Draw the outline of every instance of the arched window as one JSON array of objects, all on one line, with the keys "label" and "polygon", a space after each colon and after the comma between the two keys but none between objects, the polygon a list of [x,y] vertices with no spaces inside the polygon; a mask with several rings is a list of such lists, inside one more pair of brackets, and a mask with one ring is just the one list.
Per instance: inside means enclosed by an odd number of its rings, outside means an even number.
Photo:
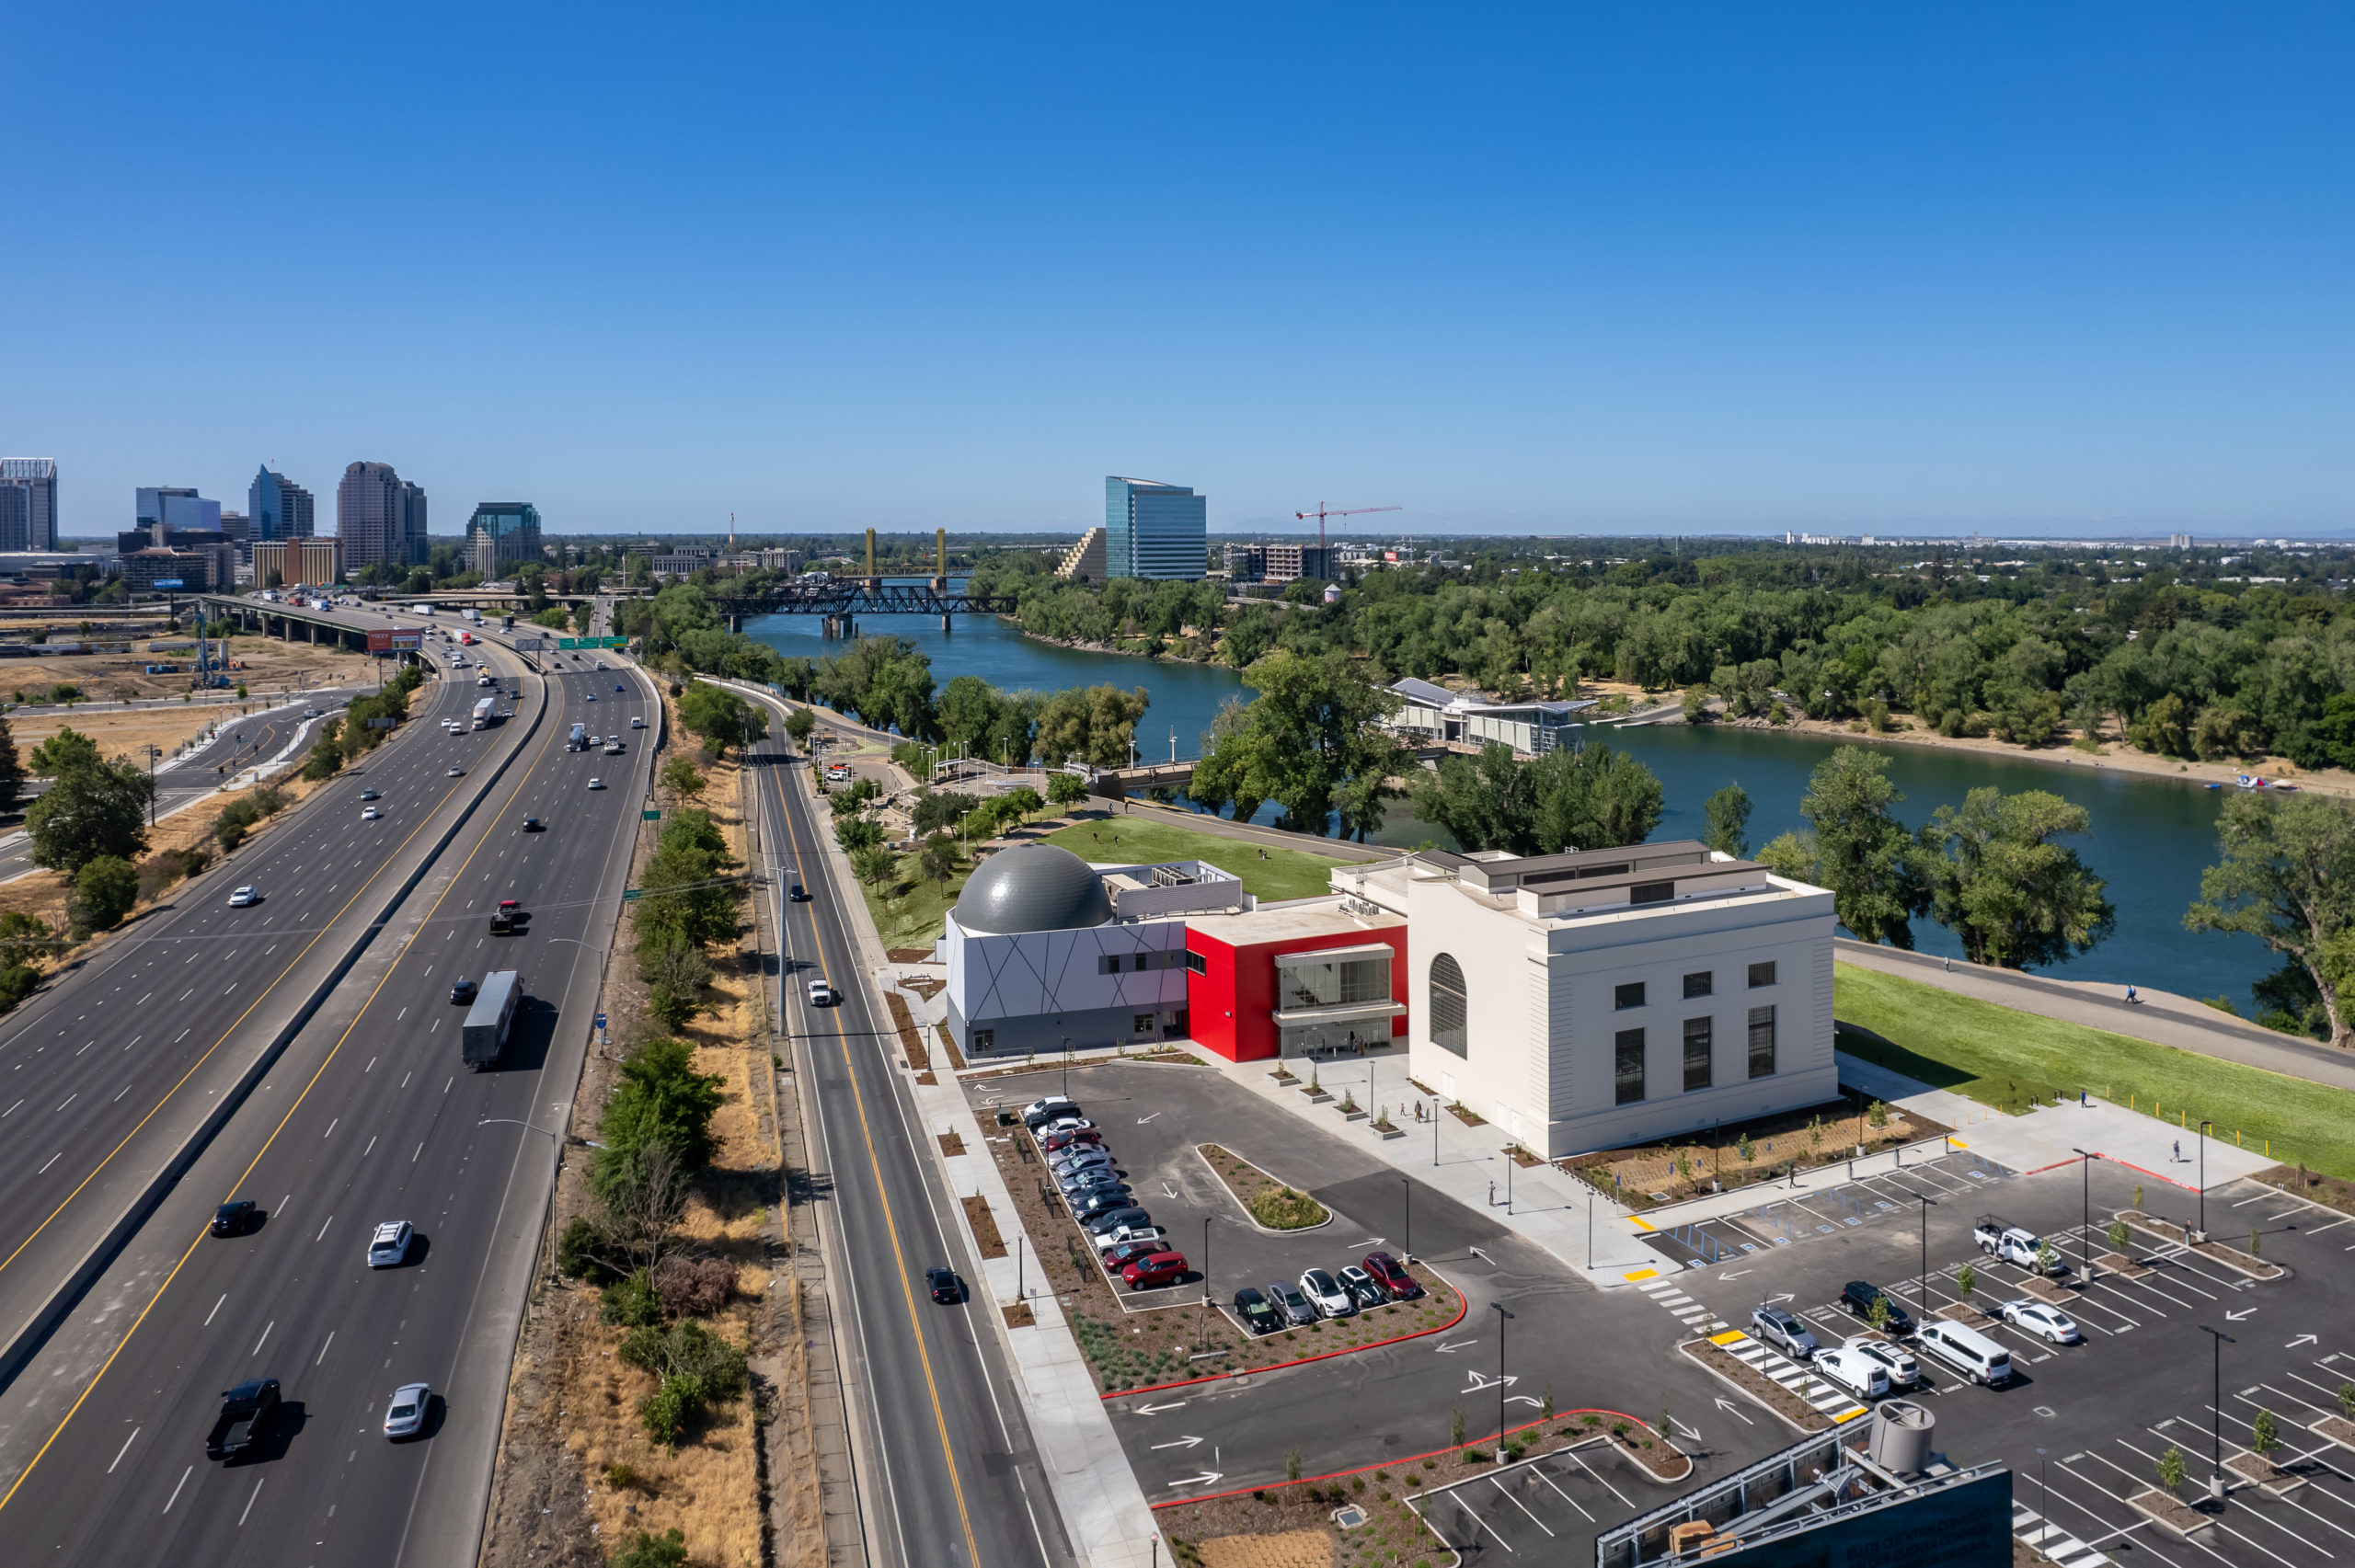
[{"label": "arched window", "polygon": [[1435,1046],[1468,1059],[1467,994],[1462,969],[1453,956],[1443,953],[1434,956],[1430,967],[1430,1037]]}]

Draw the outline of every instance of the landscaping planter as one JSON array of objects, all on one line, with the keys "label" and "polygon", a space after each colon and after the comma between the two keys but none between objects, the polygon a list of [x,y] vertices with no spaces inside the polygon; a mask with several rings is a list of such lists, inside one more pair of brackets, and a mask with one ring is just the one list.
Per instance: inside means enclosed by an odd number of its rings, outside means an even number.
[{"label": "landscaping planter", "polygon": [[2129,1505],[2166,1530],[2185,1539],[2210,1527],[2212,1521],[2172,1494],[2154,1487],[2127,1498]]},{"label": "landscaping planter", "polygon": [[1780,1384],[1754,1369],[1708,1339],[1694,1339],[1680,1345],[1681,1352],[1754,1402],[1804,1434],[1829,1429],[1833,1424],[1830,1417],[1818,1411]]},{"label": "landscaping planter", "polygon": [[1610,1442],[1650,1480],[1662,1483],[1671,1483],[1686,1480],[1693,1472],[1693,1460],[1665,1440],[1655,1437],[1648,1448],[1632,1432],[1627,1437],[1613,1436]]},{"label": "landscaping planter", "polygon": [[2251,1452],[2236,1456],[2225,1461],[2224,1469],[2243,1480],[2253,1483],[2276,1495],[2281,1495],[2305,1484],[2305,1478],[2288,1471],[2261,1456]]},{"label": "landscaping planter", "polygon": [[2187,1246],[2199,1254],[2255,1280],[2272,1280],[2285,1276],[2286,1270],[2239,1249],[2211,1240],[2192,1242],[2185,1227],[2153,1216],[2139,1209],[2118,1210],[2115,1216],[2135,1228]]},{"label": "landscaping planter", "polygon": [[2331,1415],[2311,1425],[2310,1429],[2319,1436],[2344,1448],[2355,1450],[2355,1423],[2338,1415]]},{"label": "landscaping planter", "polygon": [[1387,1140],[1406,1137],[1407,1128],[1396,1126],[1382,1126],[1376,1125],[1370,1128],[1378,1138]]},{"label": "landscaping planter", "polygon": [[2048,1276],[2037,1276],[2025,1280],[2021,1287],[2025,1293],[2045,1302],[2057,1305],[2066,1303],[2072,1299],[2073,1291]]},{"label": "landscaping planter", "polygon": [[1331,1102],[1334,1097],[1331,1093],[1315,1086],[1304,1086],[1298,1091],[1313,1104],[1321,1104]]},{"label": "landscaping planter", "polygon": [[1341,1107],[1336,1107],[1348,1122],[1370,1120],[1370,1113],[1362,1109],[1349,1109]]},{"label": "landscaping planter", "polygon": [[1935,1315],[1939,1318],[1979,1330],[1984,1330],[1996,1325],[1996,1320],[1968,1303],[1958,1303],[1939,1309]]},{"label": "landscaping planter", "polygon": [[2131,1279],[2143,1277],[2152,1272],[2149,1266],[2133,1261],[2126,1255],[2119,1253],[2107,1253],[2097,1258],[2097,1266],[2103,1274]]}]

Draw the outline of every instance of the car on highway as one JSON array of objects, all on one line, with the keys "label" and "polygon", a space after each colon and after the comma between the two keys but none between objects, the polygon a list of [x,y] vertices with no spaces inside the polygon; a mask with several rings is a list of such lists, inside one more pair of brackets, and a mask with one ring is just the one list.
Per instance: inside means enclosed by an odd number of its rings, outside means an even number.
[{"label": "car on highway", "polygon": [[412,1222],[402,1220],[379,1223],[373,1230],[367,1251],[367,1262],[371,1269],[396,1266],[407,1260],[413,1237]]},{"label": "car on highway", "polygon": [[583,699],[585,703],[593,703],[597,701],[597,695],[593,692],[584,693]]},{"label": "car on highway", "polygon": [[1820,1345],[1807,1326],[1789,1311],[1772,1306],[1762,1306],[1752,1310],[1751,1320],[1753,1331],[1759,1339],[1800,1362],[1809,1361],[1820,1349]]},{"label": "car on highway", "polygon": [[642,716],[634,716],[630,719],[630,728],[638,729],[645,727],[645,722]]},{"label": "car on highway", "polygon": [[807,984],[807,999],[809,1006],[821,1008],[833,1006],[838,1000],[838,994],[827,980],[812,979]]},{"label": "car on highway", "polygon": [[788,901],[796,903],[809,901],[810,896],[806,891],[802,884],[797,882],[790,885],[788,891]]},{"label": "car on highway", "polygon": [[1361,1261],[1361,1265],[1393,1300],[1409,1299],[1423,1294],[1422,1288],[1398,1261],[1385,1252],[1377,1251],[1367,1254]]},{"label": "car on highway", "polygon": [[[620,683],[615,683],[613,690],[616,692],[623,692],[626,689],[624,684]],[[605,668],[601,665],[600,669]]]},{"label": "car on highway", "polygon": [[1279,1280],[1269,1282],[1266,1288],[1266,1296],[1289,1325],[1303,1326],[1315,1322],[1318,1317],[1316,1309],[1296,1285]]},{"label": "car on highway", "polygon": [[1324,1317],[1337,1318],[1351,1315],[1358,1310],[1349,1293],[1329,1271],[1314,1267],[1304,1272],[1299,1278],[1300,1289]]},{"label": "car on highway", "polygon": [[588,781],[587,789],[593,791],[602,791],[606,787],[600,777],[592,777]]},{"label": "car on highway", "polygon": [[1842,1348],[1868,1356],[1882,1367],[1892,1388],[1913,1386],[1923,1381],[1918,1363],[1912,1355],[1897,1345],[1867,1336],[1856,1336],[1846,1341]]},{"label": "car on highway", "polygon": [[251,1227],[257,1212],[257,1206],[252,1200],[238,1200],[220,1204],[210,1224],[210,1234],[218,1237],[241,1236]]},{"label": "car on highway", "polygon": [[316,719],[322,716],[321,711],[316,707],[306,707],[304,715],[305,719]]},{"label": "car on highway", "polygon": [[430,1385],[420,1382],[405,1385],[396,1390],[391,1398],[384,1423],[384,1434],[387,1439],[396,1440],[416,1436],[422,1430],[431,1397]]},{"label": "car on highway", "polygon": [[1840,1304],[1855,1316],[1867,1320],[1871,1319],[1877,1301],[1886,1303],[1886,1331],[1900,1335],[1910,1335],[1914,1330],[1913,1321],[1898,1300],[1878,1286],[1859,1280],[1847,1282],[1840,1299]]},{"label": "car on highway", "polygon": [[1234,1311],[1248,1333],[1258,1336],[1276,1332],[1284,1326],[1281,1316],[1260,1291],[1252,1288],[1245,1288],[1237,1292],[1234,1299]]},{"label": "car on highway", "polygon": [[478,983],[471,978],[460,978],[451,986],[450,999],[453,1003],[465,1004],[474,1001],[478,994]]},{"label": "car on highway", "polygon": [[1025,1125],[1035,1130],[1047,1123],[1069,1117],[1076,1117],[1081,1111],[1078,1104],[1062,1095],[1046,1097],[1026,1105],[1021,1113]]},{"label": "car on highway", "polygon": [[927,1288],[933,1302],[944,1304],[957,1304],[964,1299],[962,1286],[953,1270],[946,1267],[931,1267],[926,1270]]},{"label": "car on highway", "polygon": [[1149,1226],[1154,1222],[1148,1211],[1132,1204],[1118,1207],[1079,1220],[1082,1226],[1091,1238],[1107,1235],[1124,1226]]},{"label": "car on highway", "polygon": [[1819,1351],[1811,1361],[1812,1369],[1826,1380],[1862,1399],[1876,1399],[1888,1395],[1890,1383],[1886,1369],[1878,1360],[1860,1352],[1842,1346]]},{"label": "car on highway", "polygon": [[363,807],[361,819],[364,821],[381,820],[383,815],[378,807],[372,805]]},{"label": "car on highway", "polygon": [[258,901],[259,897],[258,891],[253,886],[246,885],[235,888],[228,898],[229,906],[237,908],[249,907]]},{"label": "car on highway", "polygon": [[223,1392],[223,1407],[206,1438],[205,1449],[208,1459],[232,1460],[250,1449],[270,1426],[281,1404],[280,1384],[276,1379],[258,1379],[239,1384]]},{"label": "car on highway", "polygon": [[1189,1264],[1183,1253],[1173,1252],[1161,1252],[1129,1264],[1121,1269],[1121,1280],[1132,1289],[1155,1288],[1178,1283],[1189,1273]]},{"label": "car on highway", "polygon": [[609,738],[603,750],[603,754],[611,756],[623,754],[624,749],[618,738]]},{"label": "car on highway", "polygon": [[1106,1253],[1118,1247],[1137,1243],[1157,1243],[1165,1241],[1166,1233],[1159,1226],[1143,1225],[1140,1226],[1124,1225],[1096,1239],[1095,1243],[1099,1251]]},{"label": "car on highway", "polygon": [[463,769],[456,765],[453,765],[447,769],[447,776],[454,778],[463,776]]},{"label": "car on highway", "polygon": [[1361,1310],[1384,1305],[1387,1299],[1384,1291],[1365,1270],[1356,1265],[1348,1265],[1341,1268],[1336,1277]]},{"label": "car on highway", "polygon": [[534,832],[543,830],[545,825],[542,818],[536,816],[525,816],[522,821],[522,830],[525,832]]},{"label": "car on highway", "polygon": [[2027,1299],[2018,1299],[2004,1302],[1997,1310],[2003,1320],[2057,1345],[2078,1344],[2084,1339],[2078,1326],[2067,1316],[2051,1305]]},{"label": "car on highway", "polygon": [[381,798],[378,791],[372,787],[363,788],[358,798],[363,803],[375,801]]}]

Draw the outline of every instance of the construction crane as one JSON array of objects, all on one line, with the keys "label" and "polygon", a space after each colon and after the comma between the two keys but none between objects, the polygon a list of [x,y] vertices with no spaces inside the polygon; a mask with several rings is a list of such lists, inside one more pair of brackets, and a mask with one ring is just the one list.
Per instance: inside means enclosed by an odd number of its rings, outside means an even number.
[{"label": "construction crane", "polygon": [[1319,522],[1319,548],[1326,546],[1326,518],[1401,510],[1401,507],[1394,506],[1338,509],[1327,509],[1321,501],[1315,511],[1295,512],[1295,520],[1304,521],[1314,515]]}]

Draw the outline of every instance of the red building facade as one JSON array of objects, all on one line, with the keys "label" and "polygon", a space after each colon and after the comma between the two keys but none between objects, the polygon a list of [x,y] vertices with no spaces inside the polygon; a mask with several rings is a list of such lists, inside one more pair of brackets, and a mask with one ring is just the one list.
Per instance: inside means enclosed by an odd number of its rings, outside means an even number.
[{"label": "red building facade", "polygon": [[[1284,909],[1189,921],[1187,948],[1189,1034],[1198,1044],[1232,1061],[1276,1059],[1289,1039],[1294,1055],[1320,1044],[1346,1049],[1350,1040],[1388,1042],[1407,1035],[1407,925],[1392,917],[1370,921],[1341,913],[1336,905],[1307,910]],[[1329,956],[1329,961],[1310,965],[1280,963],[1287,956],[1312,953]],[[1376,979],[1386,967],[1386,986]]]}]

